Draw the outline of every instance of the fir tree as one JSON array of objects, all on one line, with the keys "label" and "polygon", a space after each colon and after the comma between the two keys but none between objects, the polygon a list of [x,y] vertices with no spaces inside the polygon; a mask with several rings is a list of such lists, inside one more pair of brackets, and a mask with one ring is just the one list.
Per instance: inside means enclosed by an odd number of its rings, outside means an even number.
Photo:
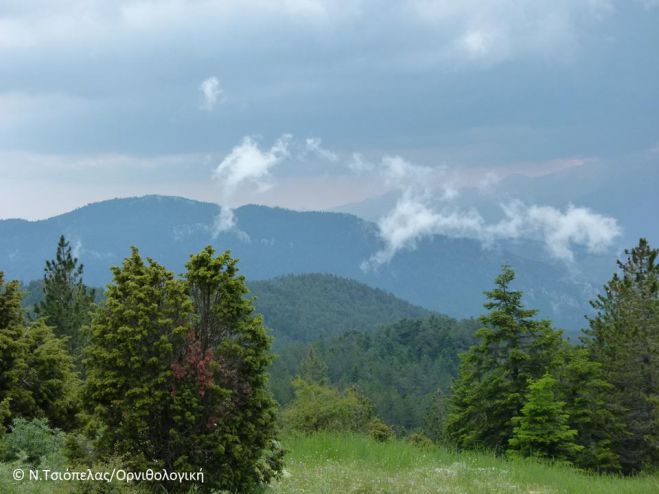
[{"label": "fir tree", "polygon": [[56,335],[68,339],[68,350],[77,360],[82,345],[80,328],[89,321],[89,313],[93,305],[95,293],[84,285],[82,277],[84,268],[72,254],[70,243],[61,235],[58,243],[55,258],[46,262],[43,284],[43,299],[35,308],[35,314],[43,318],[47,324],[53,327]]},{"label": "fir tree", "polygon": [[511,267],[505,267],[496,280],[496,287],[486,294],[490,300],[484,306],[491,312],[480,318],[485,326],[476,332],[478,342],[463,355],[459,373],[454,383],[445,429],[447,436],[461,448],[486,448],[501,452],[507,448],[513,431],[512,418],[518,415],[523,405],[528,381],[540,377],[555,365],[560,347],[561,333],[553,329],[549,321],[539,321],[533,319],[537,311],[523,308],[521,299],[523,293],[509,289],[515,275]]},{"label": "fir tree", "polygon": [[593,359],[601,365],[604,378],[613,386],[608,401],[608,405],[617,422],[617,431],[613,439],[613,447],[619,458],[624,473],[633,473],[646,469],[656,469],[659,465],[659,351],[659,266],[657,262],[658,249],[652,249],[645,239],[641,239],[637,247],[626,253],[627,257],[624,262],[618,261],[620,274],[616,273],[604,288],[604,292],[592,304],[598,313],[591,319],[585,340]]},{"label": "fir tree", "polygon": [[513,436],[509,441],[509,453],[515,455],[532,456],[570,463],[583,448],[575,443],[576,430],[569,427],[568,422],[568,415],[564,409],[565,403],[557,400],[554,392],[555,380],[548,372],[541,378],[530,381],[525,403],[521,410],[519,415],[513,418]]},{"label": "fir tree", "polygon": [[298,377],[308,382],[312,382],[323,385],[329,385],[328,368],[324,361],[318,356],[313,346],[314,345],[309,345],[306,357],[300,364],[298,371]]},{"label": "fir tree", "polygon": [[569,415],[569,427],[578,431],[574,441],[583,448],[574,461],[576,466],[590,470],[615,472],[620,470],[619,457],[613,449],[612,439],[617,432],[617,422],[607,403],[613,388],[604,378],[601,364],[592,360],[586,348],[572,347],[565,343],[562,362],[558,370],[558,393],[561,400],[565,401],[565,412]]}]

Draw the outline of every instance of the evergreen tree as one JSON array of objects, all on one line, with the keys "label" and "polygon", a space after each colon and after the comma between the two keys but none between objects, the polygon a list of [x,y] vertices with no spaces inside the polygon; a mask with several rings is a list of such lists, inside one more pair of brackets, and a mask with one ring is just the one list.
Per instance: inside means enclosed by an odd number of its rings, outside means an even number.
[{"label": "evergreen tree", "polygon": [[87,372],[84,396],[88,408],[104,425],[99,444],[100,449],[109,453],[118,451],[127,456],[136,468],[143,468],[147,466],[172,468],[177,456],[170,433],[175,424],[172,411],[171,388],[172,365],[175,360],[177,348],[182,346],[187,334],[191,304],[186,294],[185,284],[150,258],[146,264],[134,247],[131,256],[124,260],[122,267],[113,267],[114,281],[107,287],[107,301],[95,315],[89,329],[89,345],[84,353]]},{"label": "evergreen tree", "polygon": [[78,381],[72,370],[72,360],[66,349],[63,341],[55,336],[50,327],[46,326],[41,320],[28,324],[21,305],[22,295],[18,281],[4,282],[4,274],[0,273],[0,431],[15,417],[34,418],[46,418],[55,426],[67,430],[75,427],[78,408],[77,395]]},{"label": "evergreen tree", "polygon": [[0,421],[0,433],[4,432],[5,428],[10,422],[11,412],[10,408],[11,402],[11,395],[18,383],[18,377],[24,364],[21,342],[23,315],[21,304],[20,284],[16,281],[5,282],[4,273],[0,271]]},{"label": "evergreen tree", "polygon": [[507,448],[513,431],[512,419],[519,414],[524,402],[524,397],[529,379],[539,378],[556,364],[561,340],[561,333],[553,329],[549,321],[539,321],[533,319],[537,311],[524,308],[521,301],[522,292],[509,289],[515,272],[509,267],[504,267],[502,272],[496,279],[496,287],[486,294],[490,301],[484,305],[490,312],[480,318],[485,326],[476,332],[476,337],[479,341],[463,355],[458,376],[455,380],[445,427],[447,436],[461,448],[486,448],[501,452]]},{"label": "evergreen tree", "polygon": [[572,347],[565,343],[562,362],[558,370],[558,388],[560,399],[565,401],[565,412],[569,415],[569,427],[578,431],[574,441],[583,448],[573,462],[576,466],[590,470],[617,472],[620,468],[618,456],[613,449],[612,438],[616,433],[617,422],[608,405],[608,399],[614,387],[604,380],[601,364],[590,359],[588,351],[580,347]]},{"label": "evergreen tree", "polygon": [[211,247],[190,258],[185,279],[181,280],[151,259],[145,264],[136,248],[120,268],[113,268],[114,281],[107,289],[107,300],[95,316],[90,328],[90,343],[86,358],[88,373],[85,395],[87,404],[104,425],[100,445],[106,452],[122,451],[136,467],[163,467],[173,471],[205,471],[204,489],[224,489],[234,492],[249,492],[281,471],[282,451],[275,439],[275,404],[268,392],[266,370],[269,363],[269,341],[260,317],[254,316],[251,301],[245,298],[247,291],[244,278],[237,274],[237,261],[226,252],[216,257]]},{"label": "evergreen tree", "polygon": [[[282,452],[276,440],[276,404],[269,391],[267,370],[271,362],[269,338],[263,325],[262,317],[255,315],[252,301],[246,297],[248,293],[245,278],[238,274],[237,259],[232,258],[228,251],[215,255],[214,249],[209,246],[188,260],[185,277],[193,308],[192,334],[197,346],[188,346],[179,356],[177,372],[174,376],[177,388],[186,389],[187,397],[179,402],[181,413],[197,410],[194,425],[182,444],[187,458],[180,461],[208,472],[212,487],[238,492],[247,492],[279,475],[282,468]],[[200,359],[203,363],[204,372],[199,373],[200,365],[195,365],[185,370],[186,364]],[[196,379],[188,379],[197,371]],[[209,455],[210,450],[218,453]]]},{"label": "evergreen tree", "polygon": [[439,443],[444,443],[446,440],[446,435],[445,426],[447,418],[449,406],[450,396],[439,388],[433,398],[431,405],[426,413],[423,430],[426,435],[433,441]]},{"label": "evergreen tree", "polygon": [[584,448],[575,442],[576,430],[569,427],[568,422],[568,415],[564,409],[565,403],[557,400],[554,392],[555,380],[548,372],[541,378],[530,381],[525,403],[521,410],[519,415],[513,418],[513,436],[509,441],[509,453],[515,455],[540,457],[568,463]]},{"label": "evergreen tree", "polygon": [[616,273],[604,288],[604,293],[591,303],[598,313],[591,319],[585,340],[593,359],[601,364],[604,377],[613,387],[608,400],[609,406],[617,421],[617,431],[613,439],[613,447],[619,458],[624,473],[633,473],[646,469],[656,469],[659,465],[659,268],[657,262],[658,249],[652,249],[645,239],[641,239],[637,247],[626,253],[627,257],[624,262],[618,261],[620,274]]},{"label": "evergreen tree", "polygon": [[56,335],[68,339],[68,348],[71,354],[77,359],[82,345],[80,328],[89,321],[89,313],[93,305],[95,293],[84,285],[82,277],[84,268],[72,254],[70,243],[61,234],[57,247],[55,258],[46,262],[43,284],[43,299],[35,308],[35,314],[43,318],[47,324],[53,327]]},{"label": "evergreen tree", "polygon": [[300,364],[298,371],[298,377],[308,382],[312,382],[323,385],[329,385],[328,368],[324,361],[318,356],[313,346],[314,345],[309,345],[306,357]]}]

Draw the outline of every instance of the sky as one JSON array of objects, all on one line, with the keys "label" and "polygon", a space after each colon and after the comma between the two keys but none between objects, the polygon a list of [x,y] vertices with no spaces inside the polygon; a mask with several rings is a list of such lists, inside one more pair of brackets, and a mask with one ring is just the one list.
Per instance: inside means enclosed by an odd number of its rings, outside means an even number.
[{"label": "sky", "polygon": [[[396,245],[410,245],[424,233],[474,234],[485,241],[526,231],[552,232],[551,214],[564,222],[579,207],[571,204],[542,215],[542,204],[503,204],[502,215],[516,224],[485,225],[474,211],[446,211],[446,206],[465,186],[487,191],[511,174],[539,176],[604,160],[624,164],[626,155],[659,155],[659,0],[462,0],[239,0],[98,1],[94,0],[0,0],[0,218],[43,219],[101,199],[163,193],[214,202],[227,206],[217,228],[235,228],[231,209],[249,202],[303,210],[330,209],[397,191],[400,196],[397,206],[379,221],[383,230],[398,224],[397,235],[373,262],[389,258]],[[615,237],[618,226],[596,211],[585,211],[609,237]],[[600,232],[591,232],[579,241],[585,245],[597,244]],[[574,242],[578,235],[568,228],[567,238]]]}]

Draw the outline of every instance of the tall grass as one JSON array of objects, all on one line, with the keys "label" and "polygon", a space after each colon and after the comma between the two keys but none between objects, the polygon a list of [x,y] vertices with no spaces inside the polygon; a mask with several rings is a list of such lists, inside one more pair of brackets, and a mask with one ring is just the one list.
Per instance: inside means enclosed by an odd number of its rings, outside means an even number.
[{"label": "tall grass", "polygon": [[341,435],[321,433],[309,436],[292,436],[285,439],[284,445],[289,451],[285,476],[267,490],[272,493],[436,493],[440,492],[477,493],[619,493],[639,494],[659,492],[659,478],[655,476],[628,478],[587,474],[568,467],[521,459],[505,460],[488,454],[457,452],[437,447],[422,449],[400,440],[378,443],[365,436],[348,434]]}]

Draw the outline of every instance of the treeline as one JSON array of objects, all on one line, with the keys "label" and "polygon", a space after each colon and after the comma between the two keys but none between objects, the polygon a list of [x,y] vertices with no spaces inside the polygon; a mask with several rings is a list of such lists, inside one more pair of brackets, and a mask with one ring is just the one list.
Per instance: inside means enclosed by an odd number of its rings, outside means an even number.
[{"label": "treeline", "polygon": [[[42,298],[29,318],[22,304],[24,293],[17,281],[6,281],[0,272],[0,460],[37,465],[46,460],[77,469],[111,471],[116,464],[136,472],[152,470],[191,474],[199,490],[251,491],[281,474],[284,453],[276,439],[276,404],[267,388],[270,340],[260,318],[254,312],[244,278],[238,274],[237,261],[226,252],[217,255],[210,246],[189,258],[184,276],[178,277],[152,259],[143,259],[135,247],[120,267],[113,267],[113,281],[108,285],[102,305],[95,305],[95,293],[82,282],[83,268],[72,255],[69,243],[62,236],[54,259],[46,263]],[[192,485],[175,481],[153,483],[151,490],[188,490]],[[198,483],[200,471],[205,482]]]},{"label": "treeline", "polygon": [[[459,354],[467,350],[474,342],[474,334],[480,325],[476,319],[459,321],[446,316],[437,315],[421,319],[405,319],[372,332],[351,331],[335,338],[323,338],[310,346],[327,367],[327,379],[341,390],[354,386],[372,402],[378,415],[386,422],[401,431],[423,430],[430,436],[433,429],[428,422],[433,403],[448,392],[459,365]],[[294,343],[279,349],[271,368],[271,388],[277,401],[282,405],[288,405],[294,398],[293,378],[298,375],[310,350],[307,343]]]},{"label": "treeline", "polygon": [[579,346],[569,346],[549,321],[534,320],[535,311],[526,309],[521,302],[522,294],[509,288],[515,274],[508,268],[499,276],[485,306],[490,312],[481,318],[485,326],[476,333],[477,343],[463,355],[459,373],[446,404],[442,426],[446,439],[465,449],[486,449],[514,455],[543,457],[574,464],[583,468],[629,474],[656,470],[659,464],[659,277],[658,252],[642,239],[619,265],[620,269],[604,287],[604,293],[591,303],[596,310]]},{"label": "treeline", "polygon": [[[395,432],[380,419],[404,428],[398,432],[422,431],[409,436],[418,442],[432,440],[464,449],[491,451],[501,455],[530,456],[569,464],[592,471],[631,474],[656,471],[659,464],[659,274],[658,251],[641,238],[638,247],[626,252],[626,260],[618,262],[619,270],[606,285],[602,295],[592,302],[595,312],[578,345],[568,343],[550,321],[537,319],[537,311],[523,307],[521,292],[510,288],[516,273],[506,266],[487,295],[486,314],[481,317],[481,326],[472,337],[470,324],[433,318],[423,321],[404,321],[373,334],[350,333],[336,339],[322,341],[304,351],[301,346],[285,354],[274,375],[275,390],[285,405],[283,415],[289,426],[303,431],[324,429],[361,431],[385,440]],[[284,376],[295,373],[291,390],[283,386]],[[441,385],[455,373],[455,379],[450,386]],[[436,392],[428,410],[431,386]],[[456,355],[461,348],[469,348],[460,355],[459,366]],[[421,424],[421,409],[427,409]]]}]

